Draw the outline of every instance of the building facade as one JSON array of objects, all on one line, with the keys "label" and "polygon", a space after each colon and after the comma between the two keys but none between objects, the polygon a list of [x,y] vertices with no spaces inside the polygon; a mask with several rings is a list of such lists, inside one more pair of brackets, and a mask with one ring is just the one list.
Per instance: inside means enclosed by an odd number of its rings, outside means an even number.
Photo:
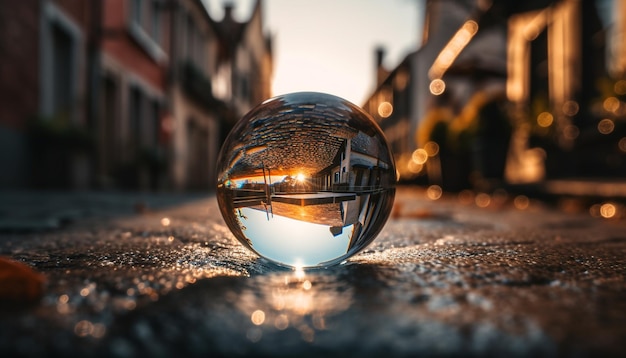
[{"label": "building facade", "polygon": [[[426,182],[441,185],[453,191],[471,187],[484,190],[505,184],[530,183],[561,177],[619,176],[624,174],[626,146],[624,131],[624,102],[626,91],[622,68],[623,19],[624,5],[618,1],[582,1],[574,0],[518,2],[495,1],[426,1],[423,45],[392,71],[376,71],[380,83],[363,107],[381,124],[393,148],[401,179],[413,180],[421,178]],[[404,83],[405,76],[409,80],[402,94],[393,83]],[[411,99],[403,103],[403,95]]]},{"label": "building facade", "polygon": [[23,1],[18,4],[1,3],[0,8],[0,58],[2,82],[0,86],[0,147],[0,164],[4,171],[0,178],[0,185],[4,187],[40,187],[49,184],[60,187],[84,188],[88,186],[90,166],[88,155],[92,142],[86,129],[93,124],[89,115],[90,105],[88,91],[91,71],[94,67],[93,58],[93,38],[95,30],[92,24],[92,17],[97,8],[93,3],[67,0],[63,1]]},{"label": "building facade", "polygon": [[[241,30],[236,38],[225,37],[200,0],[42,0],[0,5],[0,67],[2,78],[0,86],[0,139],[1,146],[0,165],[6,169],[0,177],[0,187],[5,188],[121,189],[150,190],[205,190],[213,188],[218,151],[228,127],[254,104],[270,96],[271,57],[270,42],[263,32],[262,3],[258,1],[249,21],[237,24]],[[228,56],[224,56],[224,47],[229,49]]]}]

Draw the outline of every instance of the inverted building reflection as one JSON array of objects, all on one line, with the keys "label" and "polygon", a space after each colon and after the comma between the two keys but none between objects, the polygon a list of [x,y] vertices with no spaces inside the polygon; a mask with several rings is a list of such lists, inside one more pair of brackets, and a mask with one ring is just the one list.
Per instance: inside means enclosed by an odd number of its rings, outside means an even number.
[{"label": "inverted building reflection", "polygon": [[[285,238],[268,238],[269,242],[273,241],[286,250],[285,245],[274,241],[278,240],[287,241],[293,245],[292,237],[296,236],[303,240],[314,240],[315,246],[311,250],[329,251],[328,254],[320,254],[319,259],[323,261],[346,253],[352,248],[359,245],[359,238],[363,236],[362,232],[387,204],[382,194],[391,186],[383,179],[389,176],[390,164],[371,154],[371,137],[364,132],[356,131],[343,131],[339,145],[326,146],[325,150],[333,150],[332,161],[315,172],[305,166],[287,171],[281,168],[275,168],[263,162],[260,170],[253,170],[247,175],[238,175],[225,182],[225,189],[221,195],[231,196],[225,199],[232,201],[239,227],[245,237],[249,238],[261,235],[263,231],[268,231],[268,225],[280,225],[285,228]],[[258,243],[248,242],[253,249],[259,250]],[[273,245],[268,245],[267,250],[281,250]],[[319,235],[321,226],[325,231],[325,235]],[[309,250],[300,245],[297,250]],[[289,228],[297,229],[297,232],[289,232]],[[265,146],[262,151],[272,150]],[[241,153],[235,157],[241,159]],[[258,155],[260,150],[253,152]]]}]

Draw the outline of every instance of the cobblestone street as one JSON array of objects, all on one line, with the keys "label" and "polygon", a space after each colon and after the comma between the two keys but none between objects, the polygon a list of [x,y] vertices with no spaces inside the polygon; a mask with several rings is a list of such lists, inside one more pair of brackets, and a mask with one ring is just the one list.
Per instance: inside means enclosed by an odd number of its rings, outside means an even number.
[{"label": "cobblestone street", "polygon": [[[517,210],[511,197],[494,198],[483,208],[444,194],[440,200],[429,200],[422,189],[402,187],[397,191],[394,212],[379,236],[367,249],[340,266],[302,272],[278,268],[253,255],[233,238],[222,219],[214,196],[102,196],[5,195],[0,208],[0,256],[7,262],[17,261],[35,269],[20,276],[27,282],[44,275],[43,293],[19,292],[20,285],[1,287],[0,357],[77,356],[89,357],[180,356],[388,356],[551,356],[568,357],[625,356],[626,324],[626,220],[594,218],[588,211],[567,212],[534,200]],[[0,280],[8,277],[0,269]]]}]

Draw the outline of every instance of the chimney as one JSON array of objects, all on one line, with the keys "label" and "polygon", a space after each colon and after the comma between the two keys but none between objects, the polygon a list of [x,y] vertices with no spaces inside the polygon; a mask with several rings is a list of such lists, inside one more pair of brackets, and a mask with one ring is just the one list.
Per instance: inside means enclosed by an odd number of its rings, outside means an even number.
[{"label": "chimney", "polygon": [[376,77],[377,81],[376,83],[377,87],[381,84],[383,80],[387,77],[388,73],[386,69],[384,68],[383,63],[384,58],[385,54],[385,50],[382,46],[378,46],[375,51],[376,61]]},{"label": "chimney", "polygon": [[233,19],[232,12],[233,14],[234,4],[231,2],[225,2],[224,5],[224,17],[223,21],[232,21]]}]

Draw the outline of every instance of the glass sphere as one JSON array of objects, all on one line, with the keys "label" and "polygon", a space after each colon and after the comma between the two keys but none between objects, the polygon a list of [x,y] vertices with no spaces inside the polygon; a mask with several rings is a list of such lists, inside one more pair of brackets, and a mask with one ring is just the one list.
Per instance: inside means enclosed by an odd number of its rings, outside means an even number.
[{"label": "glass sphere", "polygon": [[291,267],[323,267],[340,263],[365,248],[381,230],[390,214],[395,194],[396,172],[393,158],[381,130],[368,114],[353,104],[336,96],[312,92],[300,92],[279,96],[266,101],[251,110],[232,129],[221,149],[218,160],[217,198],[223,218],[237,239],[255,253],[279,265]]}]

